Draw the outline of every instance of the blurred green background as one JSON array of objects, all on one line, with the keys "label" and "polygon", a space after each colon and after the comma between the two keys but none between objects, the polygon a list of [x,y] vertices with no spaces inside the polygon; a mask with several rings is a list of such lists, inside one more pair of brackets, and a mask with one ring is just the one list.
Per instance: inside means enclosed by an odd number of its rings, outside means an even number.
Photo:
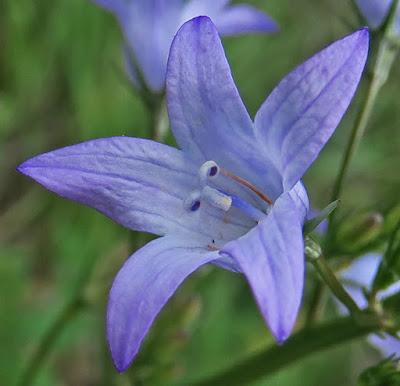
[{"label": "blurred green background", "polygon": [[[44,332],[73,295],[87,267],[95,260],[97,264],[85,292],[91,306],[76,316],[61,335],[37,377],[36,386],[81,385],[129,385],[132,380],[138,385],[166,385],[185,384],[185,377],[199,377],[231,363],[272,343],[245,282],[237,275],[214,268],[206,268],[192,276],[179,291],[153,328],[136,363],[127,375],[115,375],[106,346],[104,328],[104,314],[106,291],[119,264],[133,251],[128,248],[130,233],[94,211],[57,197],[17,173],[15,167],[30,156],[62,146],[93,138],[116,135],[146,136],[148,119],[144,107],[124,77],[120,55],[121,42],[120,31],[112,16],[85,0],[0,0],[0,343],[0,385],[13,385]],[[327,44],[360,26],[349,0],[259,0],[250,2],[270,13],[280,24],[282,32],[274,36],[248,36],[226,39],[224,43],[236,82],[252,116],[277,82],[291,69]],[[346,185],[343,206],[346,211],[374,209],[385,211],[399,199],[400,123],[399,94],[400,68],[397,64],[379,98],[366,137],[351,169],[351,175]],[[360,340],[308,358],[261,382],[258,386],[343,385],[352,384],[360,370],[378,359],[376,351]],[[331,141],[305,178],[314,207],[328,205],[330,192],[357,108],[357,99]],[[143,237],[137,237],[137,246],[144,242]]]}]

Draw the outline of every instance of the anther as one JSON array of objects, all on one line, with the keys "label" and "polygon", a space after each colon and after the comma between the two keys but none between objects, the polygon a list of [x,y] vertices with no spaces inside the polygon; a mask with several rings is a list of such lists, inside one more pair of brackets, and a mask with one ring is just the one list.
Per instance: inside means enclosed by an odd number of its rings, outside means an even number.
[{"label": "anther", "polygon": [[213,178],[215,178],[219,173],[220,169],[218,165],[213,161],[209,160],[202,164],[199,170],[199,179],[202,186],[206,186],[208,179]]},{"label": "anther", "polygon": [[184,206],[186,210],[194,212],[198,210],[200,208],[201,204],[200,197],[201,199],[201,193],[198,191],[194,191],[185,199],[184,204]]},{"label": "anther", "polygon": [[232,204],[232,198],[229,196],[215,189],[208,186],[205,186],[202,191],[201,195],[201,199],[205,201],[209,204],[214,207],[222,210],[226,213],[230,208]]}]

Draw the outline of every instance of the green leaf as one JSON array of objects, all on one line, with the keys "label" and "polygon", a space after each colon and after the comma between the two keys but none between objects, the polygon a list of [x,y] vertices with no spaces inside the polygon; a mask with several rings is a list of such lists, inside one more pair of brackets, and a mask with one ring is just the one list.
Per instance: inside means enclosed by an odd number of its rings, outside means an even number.
[{"label": "green leaf", "polygon": [[337,200],[332,202],[321,211],[318,215],[311,219],[306,221],[304,225],[303,231],[305,235],[307,235],[317,228],[323,221],[327,219],[332,212],[336,209],[339,203],[339,200]]},{"label": "green leaf", "polygon": [[400,280],[400,219],[398,219],[398,222],[391,235],[389,241],[387,248],[384,254],[373,283],[373,290],[378,291],[386,288]]},{"label": "green leaf", "polygon": [[357,386],[398,386],[400,383],[399,360],[393,357],[389,357],[378,364],[378,365],[368,368],[360,375]]},{"label": "green leaf", "polygon": [[383,231],[384,221],[383,217],[380,213],[374,212],[370,212],[366,213],[360,213],[350,216],[343,221],[338,230],[337,236],[338,244],[342,253],[358,255],[367,248],[370,249],[372,245],[379,241]]}]

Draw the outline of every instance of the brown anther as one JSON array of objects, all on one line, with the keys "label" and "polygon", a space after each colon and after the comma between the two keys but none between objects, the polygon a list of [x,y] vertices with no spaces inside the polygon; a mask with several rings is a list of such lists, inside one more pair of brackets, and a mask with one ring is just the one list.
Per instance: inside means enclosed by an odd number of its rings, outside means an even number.
[{"label": "brown anther", "polygon": [[220,170],[221,174],[225,175],[225,176],[230,178],[242,185],[246,187],[252,191],[259,197],[264,201],[270,205],[273,205],[273,201],[266,195],[257,189],[256,187],[246,180],[240,177],[235,175],[228,171],[222,168],[220,168]]}]

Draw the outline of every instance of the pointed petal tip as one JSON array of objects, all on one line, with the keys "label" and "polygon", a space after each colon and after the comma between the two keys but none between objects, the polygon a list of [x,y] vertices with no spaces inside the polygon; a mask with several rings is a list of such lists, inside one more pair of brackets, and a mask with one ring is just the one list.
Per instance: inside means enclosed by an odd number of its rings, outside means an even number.
[{"label": "pointed petal tip", "polygon": [[136,357],[138,350],[132,353],[127,353],[129,346],[122,347],[112,339],[112,333],[111,333],[113,325],[110,319],[109,307],[108,307],[106,320],[107,324],[107,337],[108,345],[111,355],[113,364],[118,373],[122,374],[127,371],[134,361]]},{"label": "pointed petal tip", "polygon": [[369,28],[366,26],[364,27],[363,27],[349,35],[344,38],[350,38],[352,37],[355,38],[359,41],[359,43],[364,45],[364,43],[367,47],[369,46],[370,34]]},{"label": "pointed petal tip", "polygon": [[191,19],[185,23],[183,25],[180,29],[180,30],[184,30],[185,28],[186,27],[191,25],[195,26],[199,28],[203,25],[213,27],[215,30],[216,28],[210,17],[201,15],[203,16],[198,16]]},{"label": "pointed petal tip", "polygon": [[370,34],[370,30],[368,26],[363,26],[365,27],[360,28],[356,33],[358,32],[361,36],[362,37],[368,40],[369,42]]},{"label": "pointed petal tip", "polygon": [[[182,36],[189,35],[193,33],[197,33],[201,29],[206,28],[204,29],[215,31],[216,34],[219,34],[215,25],[212,21],[210,17],[206,16],[197,16],[185,22],[178,30],[172,43],[171,48],[174,46],[174,42]],[[171,57],[169,57],[167,67],[169,67]],[[167,71],[168,74],[168,68]]]},{"label": "pointed petal tip", "polygon": [[30,161],[32,160],[27,160],[16,167],[16,171],[26,176],[31,177],[29,170],[30,170]]},{"label": "pointed petal tip", "polygon": [[23,166],[24,164],[23,163],[21,164],[18,166],[17,166],[15,170],[20,173],[22,174],[26,174],[24,172],[24,166]]},{"label": "pointed petal tip", "polygon": [[113,362],[114,366],[118,373],[122,374],[123,373],[129,369],[130,363],[128,364],[121,363],[117,362],[115,358],[113,358]]},{"label": "pointed petal tip", "polygon": [[123,373],[127,371],[131,365],[133,361],[133,359],[130,361],[129,362],[119,361],[115,358],[113,356],[113,360],[114,366],[118,373],[122,374]]},{"label": "pointed petal tip", "polygon": [[38,175],[39,176],[40,175],[36,172],[39,171],[43,168],[39,167],[42,166],[40,161],[42,160],[41,155],[37,155],[25,161],[18,166],[16,167],[16,171],[22,174],[27,177],[34,179],[32,180],[37,180]]},{"label": "pointed petal tip", "polygon": [[288,330],[281,328],[277,333],[273,333],[273,335],[278,345],[283,345],[290,335],[292,329]]}]

